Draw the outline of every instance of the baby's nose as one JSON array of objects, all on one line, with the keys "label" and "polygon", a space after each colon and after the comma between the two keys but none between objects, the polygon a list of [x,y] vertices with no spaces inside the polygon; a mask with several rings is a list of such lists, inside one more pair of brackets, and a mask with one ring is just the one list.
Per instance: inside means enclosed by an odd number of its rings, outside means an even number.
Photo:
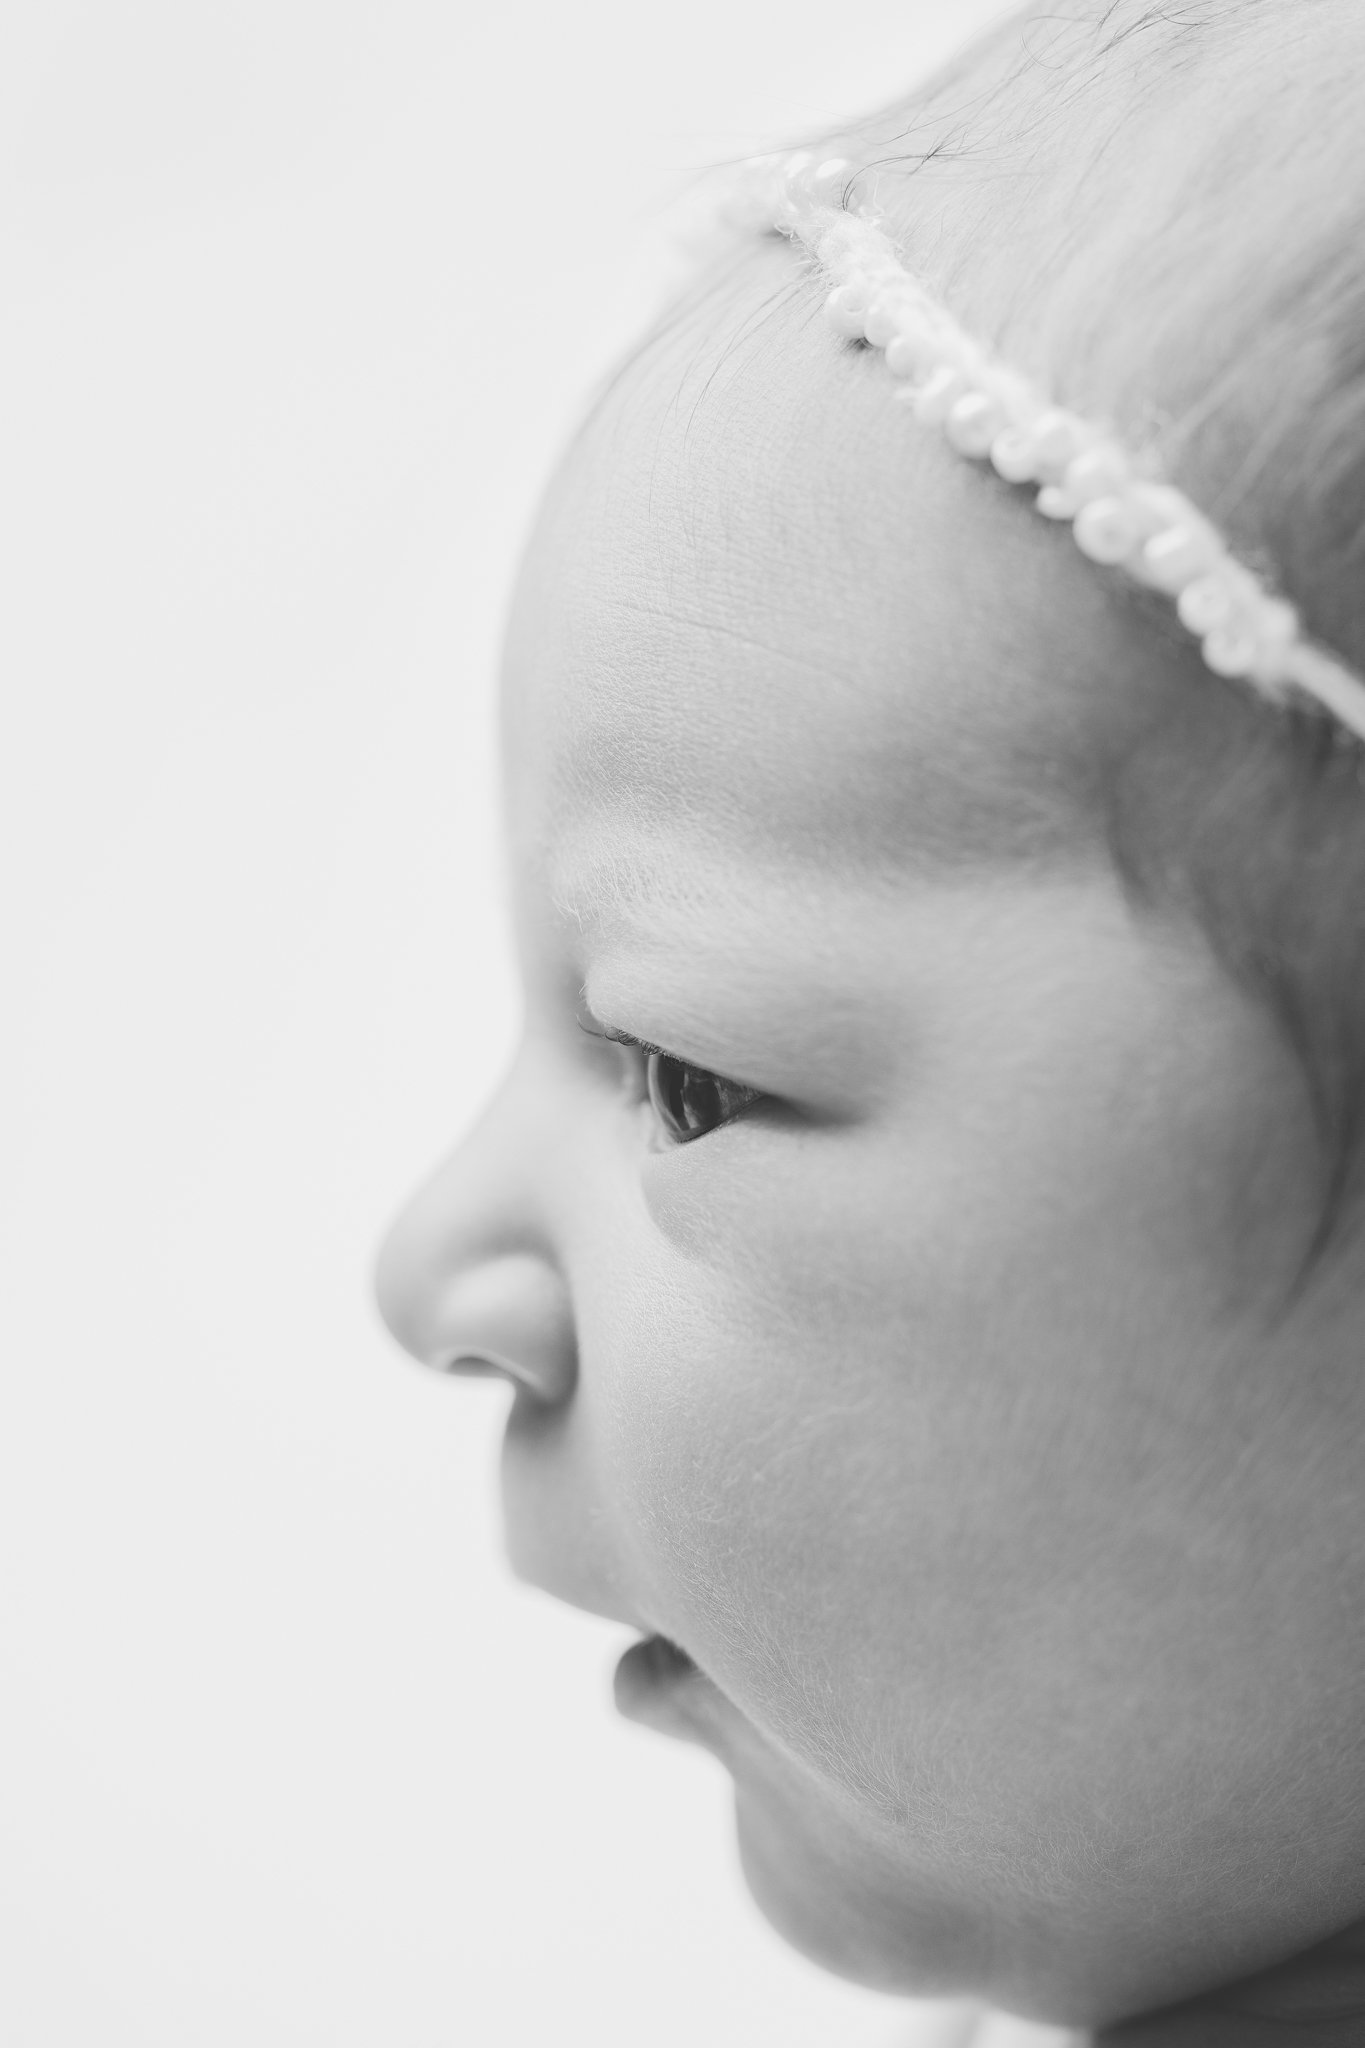
[{"label": "baby's nose", "polygon": [[413,1356],[434,1369],[447,1372],[498,1373],[546,1403],[563,1401],[572,1389],[575,1374],[572,1320],[566,1285],[549,1264],[535,1254],[510,1252],[488,1257],[455,1271],[414,1271],[403,1254],[400,1221],[381,1254],[375,1287],[380,1311],[390,1331]]},{"label": "baby's nose", "polygon": [[415,1358],[439,1371],[497,1372],[543,1402],[560,1403],[571,1394],[576,1379],[576,1343],[569,1289],[538,1211],[534,1173],[542,1129],[508,1093],[408,1205],[382,1246],[375,1275],[379,1310],[393,1335]]}]

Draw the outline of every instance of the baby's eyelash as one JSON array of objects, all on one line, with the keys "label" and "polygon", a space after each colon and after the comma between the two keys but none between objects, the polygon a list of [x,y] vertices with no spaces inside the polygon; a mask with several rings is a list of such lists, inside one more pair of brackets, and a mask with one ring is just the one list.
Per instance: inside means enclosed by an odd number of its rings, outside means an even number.
[{"label": "baby's eyelash", "polygon": [[648,1056],[667,1058],[675,1057],[664,1048],[619,1029],[586,1023],[581,1017],[576,1020],[580,1030],[590,1037],[638,1050]]}]

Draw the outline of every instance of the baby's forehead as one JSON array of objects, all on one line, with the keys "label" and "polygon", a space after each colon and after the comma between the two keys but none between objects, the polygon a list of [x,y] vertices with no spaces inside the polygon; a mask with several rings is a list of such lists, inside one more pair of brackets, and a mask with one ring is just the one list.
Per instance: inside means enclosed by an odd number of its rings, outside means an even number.
[{"label": "baby's forehead", "polygon": [[[680,314],[620,375],[580,435],[549,495],[515,603],[507,666],[510,771],[536,836],[579,836],[594,815],[645,833],[675,830],[762,860],[929,870],[1077,851],[1086,779],[1067,760],[1079,745],[1076,708],[1086,645],[1117,637],[1099,596],[1021,506],[952,457],[897,404],[882,365],[839,344],[818,317],[818,302],[785,244],[766,249]],[[1049,605],[1073,604],[1066,632],[1055,632]]]}]

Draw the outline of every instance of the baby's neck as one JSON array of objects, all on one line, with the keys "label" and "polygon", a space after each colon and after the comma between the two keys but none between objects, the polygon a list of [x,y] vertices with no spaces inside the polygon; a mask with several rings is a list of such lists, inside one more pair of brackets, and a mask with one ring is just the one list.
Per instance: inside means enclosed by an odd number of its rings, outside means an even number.
[{"label": "baby's neck", "polygon": [[1095,2037],[1095,2048],[1360,2048],[1365,2039],[1365,1924],[1365,1920],[1291,1961],[1191,2003],[1103,2031]]}]

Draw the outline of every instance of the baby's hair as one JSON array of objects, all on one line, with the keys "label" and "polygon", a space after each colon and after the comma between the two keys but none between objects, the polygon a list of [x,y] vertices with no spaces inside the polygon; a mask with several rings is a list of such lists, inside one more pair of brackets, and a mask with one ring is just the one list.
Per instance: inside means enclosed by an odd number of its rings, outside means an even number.
[{"label": "baby's hair", "polygon": [[799,241],[833,283],[824,311],[837,333],[882,351],[899,400],[908,402],[921,425],[942,428],[948,444],[966,459],[989,463],[1005,480],[1036,492],[1035,507],[1045,518],[1067,522],[1083,555],[1173,599],[1179,620],[1200,642],[1206,665],[1217,675],[1241,679],[1271,704],[1305,703],[1332,715],[1356,740],[1365,740],[1365,681],[1305,636],[1296,610],[1235,556],[1205,514],[1106,428],[1052,402],[1045,391],[982,346],[901,262],[875,217],[875,200],[862,191],[865,168],[840,157],[818,165],[800,151],[787,159],[756,159],[735,202],[740,212]]},{"label": "baby's hair", "polygon": [[[1025,8],[915,95],[817,146],[876,168],[878,213],[908,262],[968,329],[1073,409],[1109,423],[1217,523],[1240,557],[1295,602],[1310,634],[1365,671],[1365,140],[1356,105],[1365,23],[1350,0],[1200,0],[1165,8],[1121,0],[1078,0],[1061,12]],[[1209,677],[1177,627],[1140,593],[1129,599],[1155,657],[1109,681],[1098,674],[1093,795],[1118,874],[1139,906],[1190,915],[1236,980],[1269,1005],[1305,1071],[1327,1169],[1305,1275],[1348,1245],[1365,1171],[1365,779],[1361,746],[1316,714],[1268,709]]]}]

